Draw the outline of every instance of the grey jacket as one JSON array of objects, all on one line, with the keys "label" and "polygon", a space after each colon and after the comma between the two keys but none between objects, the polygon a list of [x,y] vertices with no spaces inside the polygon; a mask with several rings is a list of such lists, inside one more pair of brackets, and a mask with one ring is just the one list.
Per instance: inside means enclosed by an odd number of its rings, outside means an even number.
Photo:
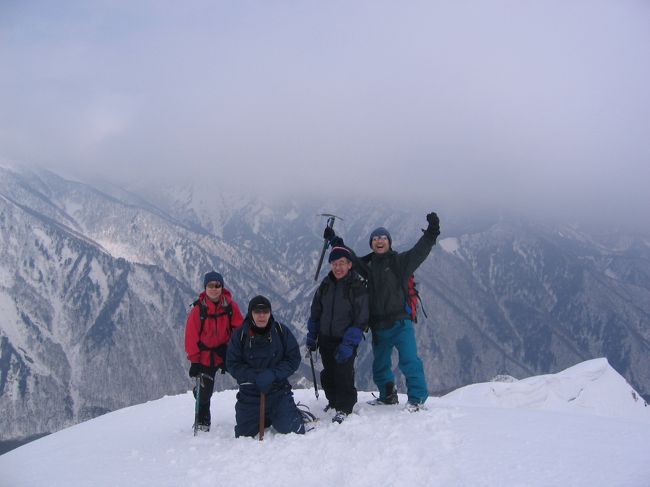
[{"label": "grey jacket", "polygon": [[331,272],[324,278],[314,295],[311,306],[310,321],[319,323],[319,335],[331,338],[342,338],[348,327],[355,326],[363,330],[367,328],[369,316],[369,298],[367,290],[353,270],[339,282]]}]

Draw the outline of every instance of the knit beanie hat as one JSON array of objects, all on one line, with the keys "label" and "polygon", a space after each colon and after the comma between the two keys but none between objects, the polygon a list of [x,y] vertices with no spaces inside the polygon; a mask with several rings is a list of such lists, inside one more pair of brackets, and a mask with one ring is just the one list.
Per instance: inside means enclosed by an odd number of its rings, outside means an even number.
[{"label": "knit beanie hat", "polygon": [[346,247],[340,246],[334,246],[331,251],[328,258],[328,262],[330,263],[344,257],[351,261],[352,261],[351,253]]},{"label": "knit beanie hat", "polygon": [[379,227],[372,231],[370,235],[369,240],[369,245],[372,249],[372,241],[373,237],[385,236],[387,237],[389,242],[389,246],[392,246],[392,241],[391,236],[387,229],[383,227]]},{"label": "knit beanie hat", "polygon": [[267,310],[271,311],[271,304],[268,298],[261,295],[258,295],[251,299],[248,306],[248,313],[251,314],[253,310]]},{"label": "knit beanie hat", "polygon": [[218,282],[220,283],[222,287],[224,286],[224,282],[223,278],[221,274],[215,271],[211,271],[207,273],[206,273],[204,277],[204,288],[206,288],[208,283],[213,281]]}]

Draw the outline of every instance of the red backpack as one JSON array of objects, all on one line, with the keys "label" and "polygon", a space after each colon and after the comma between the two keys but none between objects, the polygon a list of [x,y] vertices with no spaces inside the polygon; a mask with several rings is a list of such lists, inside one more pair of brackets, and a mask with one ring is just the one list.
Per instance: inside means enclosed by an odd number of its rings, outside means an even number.
[{"label": "red backpack", "polygon": [[[418,291],[417,288],[417,284],[413,273],[408,278],[404,289],[404,293],[406,297],[405,310],[410,316],[412,322],[417,324],[417,313],[418,301],[425,318],[428,318]],[[401,274],[395,260],[391,260],[391,267],[392,270],[399,279]]]},{"label": "red backpack", "polygon": [[424,309],[423,304],[416,286],[417,284],[414,277],[414,274],[411,274],[408,279],[407,284],[407,294],[406,311],[410,314],[412,322],[417,323],[417,312],[418,300],[425,318],[429,318],[428,317]]}]

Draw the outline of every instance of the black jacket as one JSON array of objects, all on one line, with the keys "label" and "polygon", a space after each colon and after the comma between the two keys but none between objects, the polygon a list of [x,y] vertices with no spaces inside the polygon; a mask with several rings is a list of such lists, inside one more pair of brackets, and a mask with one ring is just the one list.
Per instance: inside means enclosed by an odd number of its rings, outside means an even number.
[{"label": "black jacket", "polygon": [[392,327],[394,322],[401,319],[410,319],[409,314],[406,310],[408,282],[409,277],[426,259],[436,241],[438,235],[427,229],[422,236],[410,250],[398,253],[392,249],[383,254],[377,254],[373,252],[359,259],[354,257],[354,263],[360,274],[368,280],[370,299],[370,316],[369,323],[372,329],[383,329]]},{"label": "black jacket", "polygon": [[311,306],[310,320],[319,322],[319,333],[320,337],[342,338],[348,327],[353,326],[365,330],[368,324],[369,314],[369,299],[367,289],[361,282],[357,274],[353,271],[349,272],[342,280],[337,280],[331,271],[324,279],[314,295]]}]

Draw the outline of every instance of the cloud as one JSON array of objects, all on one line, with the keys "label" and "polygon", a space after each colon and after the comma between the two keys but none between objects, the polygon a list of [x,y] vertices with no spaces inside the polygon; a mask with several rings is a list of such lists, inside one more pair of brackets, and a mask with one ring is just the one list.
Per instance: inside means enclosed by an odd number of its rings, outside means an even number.
[{"label": "cloud", "polygon": [[650,202],[643,184],[648,180],[650,93],[648,6],[642,2],[581,1],[579,2],[448,2],[414,1],[403,4],[382,1],[297,3],[293,2],[99,2],[90,7],[73,0],[55,8],[43,3],[12,3],[1,25],[0,61],[14,69],[0,81],[0,142],[4,157],[120,179],[144,177],[173,181],[199,173],[247,187],[254,184],[282,191],[415,195],[458,207],[515,207],[583,215],[605,210],[638,218]]}]

